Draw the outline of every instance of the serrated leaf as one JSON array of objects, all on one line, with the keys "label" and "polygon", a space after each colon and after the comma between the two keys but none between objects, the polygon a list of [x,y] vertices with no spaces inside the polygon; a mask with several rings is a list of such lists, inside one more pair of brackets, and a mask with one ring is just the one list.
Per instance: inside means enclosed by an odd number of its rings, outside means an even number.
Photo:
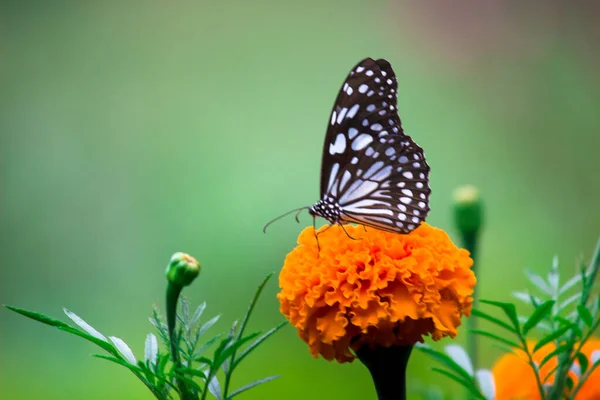
[{"label": "serrated leaf", "polygon": [[525,273],[525,274],[532,284],[545,293],[549,295],[553,295],[552,291],[544,279],[540,276],[532,271],[526,268]]},{"label": "serrated leaf", "polygon": [[508,324],[504,322],[499,319],[492,316],[478,309],[472,309],[471,313],[474,316],[485,319],[501,327],[514,333],[518,332],[512,327]]},{"label": "serrated leaf", "polygon": [[104,335],[103,335],[77,315],[65,308],[63,308],[64,313],[77,325],[89,334],[94,337],[98,339],[106,342],[108,341]]},{"label": "serrated leaf", "polygon": [[192,326],[196,324],[200,319],[206,307],[206,302],[203,302],[197,307],[190,321],[190,326]]},{"label": "serrated leaf", "polygon": [[491,371],[486,369],[477,370],[475,374],[478,385],[483,396],[488,400],[494,400],[496,391],[494,377]]},{"label": "serrated leaf", "polygon": [[473,383],[473,382],[462,378],[453,374],[452,373],[437,367],[432,367],[431,370],[439,373],[453,380],[461,385],[471,392],[477,399],[482,400],[487,400],[483,396],[477,389]]},{"label": "serrated leaf", "polygon": [[287,324],[287,320],[282,322],[259,337],[242,352],[239,356],[234,359],[233,369],[251,352],[256,348],[269,337],[280,329]]},{"label": "serrated leaf", "polygon": [[451,370],[459,375],[463,380],[468,381],[473,380],[469,373],[465,370],[449,356],[443,353],[424,345],[417,345],[416,348],[425,353]]},{"label": "serrated leaf", "polygon": [[573,344],[573,343],[568,342],[561,345],[556,348],[551,352],[544,357],[540,363],[538,368],[540,369],[548,362],[553,358],[571,349]]},{"label": "serrated leaf", "polygon": [[208,387],[209,392],[218,400],[222,400],[222,396],[221,387],[216,376],[213,376],[209,382]]},{"label": "serrated leaf", "polygon": [[196,333],[196,341],[218,321],[221,315],[217,315],[208,321],[203,324],[198,330]]},{"label": "serrated leaf", "polygon": [[7,305],[3,305],[8,309],[29,318],[48,325],[55,327],[69,327],[69,325],[59,320],[53,318],[44,314],[35,312],[28,310],[15,307]]},{"label": "serrated leaf", "polygon": [[144,355],[145,361],[155,366],[157,362],[158,350],[158,344],[156,336],[150,332],[147,336],[145,343],[145,348]]},{"label": "serrated leaf", "polygon": [[136,366],[137,362],[137,361],[132,351],[129,347],[123,340],[119,338],[114,336],[110,336],[109,339],[110,339],[121,354],[128,362]]},{"label": "serrated leaf", "polygon": [[516,332],[520,332],[520,327],[515,306],[511,303],[507,303],[480,299],[480,303],[491,305],[500,308],[507,316],[511,322],[512,322]]},{"label": "serrated leaf", "polygon": [[593,324],[593,320],[592,316],[590,312],[587,308],[582,305],[577,305],[576,309],[579,316],[588,328],[592,326]]},{"label": "serrated leaf", "polygon": [[98,354],[94,354],[91,356],[112,362],[125,367],[131,370],[132,371],[140,373],[144,373],[144,372],[141,368],[136,365],[133,365],[121,359],[115,357]]},{"label": "serrated leaf", "polygon": [[559,328],[555,331],[539,340],[534,347],[533,352],[534,353],[536,352],[544,346],[549,343],[563,336],[571,327],[567,325],[563,325],[563,326]]},{"label": "serrated leaf", "polygon": [[473,376],[474,372],[472,363],[470,357],[462,346],[452,344],[454,345],[449,345],[445,347],[445,352],[459,365],[471,376]]},{"label": "serrated leaf", "polygon": [[522,331],[523,335],[525,335],[532,329],[543,319],[549,315],[555,303],[555,300],[548,300],[537,307],[529,318],[523,326]]},{"label": "serrated leaf", "polygon": [[234,390],[228,398],[228,400],[241,393],[262,384],[273,380],[279,377],[279,375],[274,375],[276,376],[271,376],[254,381],[235,390]]},{"label": "serrated leaf", "polygon": [[512,347],[513,348],[521,348],[522,350],[522,345],[516,342],[504,338],[489,332],[481,330],[469,330],[469,332],[483,336],[488,338],[493,339],[501,343],[506,344]]}]

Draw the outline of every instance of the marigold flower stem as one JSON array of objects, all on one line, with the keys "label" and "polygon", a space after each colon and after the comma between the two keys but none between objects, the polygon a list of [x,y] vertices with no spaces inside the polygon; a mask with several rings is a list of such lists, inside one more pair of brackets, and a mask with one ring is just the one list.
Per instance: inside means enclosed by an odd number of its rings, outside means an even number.
[{"label": "marigold flower stem", "polygon": [[378,400],[406,400],[406,369],[413,346],[411,345],[402,346],[380,347],[371,348],[367,345],[363,345],[356,353],[360,361],[366,366],[370,373],[373,380],[377,395]]},{"label": "marigold flower stem", "polygon": [[[177,346],[176,321],[177,303],[182,290],[184,286],[169,281],[167,286],[166,297],[166,316],[169,335],[171,357],[176,369],[181,367],[181,363]],[[188,391],[183,381],[176,379],[180,394],[182,400],[193,400],[193,396]]]}]

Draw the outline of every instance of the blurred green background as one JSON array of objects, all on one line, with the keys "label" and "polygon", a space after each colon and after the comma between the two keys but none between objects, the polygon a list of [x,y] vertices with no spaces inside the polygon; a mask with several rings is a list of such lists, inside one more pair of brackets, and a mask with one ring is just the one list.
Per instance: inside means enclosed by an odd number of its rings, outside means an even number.
[{"label": "blurred green background", "polygon": [[[572,274],[578,256],[588,257],[600,232],[600,181],[597,177],[600,118],[599,27],[594,19],[599,3],[435,1],[225,2],[197,0],[116,2],[2,1],[0,11],[0,142],[1,181],[0,224],[0,302],[60,316],[63,305],[77,313],[105,334],[122,337],[140,356],[153,303],[163,305],[164,267],[173,251],[190,252],[202,262],[202,275],[186,293],[194,304],[207,300],[207,315],[222,314],[221,330],[243,313],[256,286],[267,272],[278,271],[302,227],[312,222],[306,215],[299,227],[291,216],[262,233],[263,223],[289,209],[313,203],[317,199],[321,149],[331,105],[349,69],[363,57],[384,57],[393,64],[399,79],[399,110],[406,130],[425,150],[431,167],[432,209],[428,222],[458,238],[452,226],[452,189],[467,182],[479,186],[486,203],[486,227],[480,254],[479,291],[487,299],[508,300],[511,291],[526,288],[523,267],[545,273],[554,255],[560,256],[562,272]],[[127,398],[150,399],[151,395],[132,375],[114,365],[90,357],[94,346],[0,309],[0,398],[5,399]],[[237,375],[234,386],[274,373],[284,377],[245,394],[244,399],[375,398],[368,375],[361,364],[341,365],[313,359],[289,325],[249,359]],[[282,320],[276,298],[277,282],[270,282],[250,328],[265,330]],[[416,353],[410,363],[411,382],[446,382],[427,371],[433,362]],[[490,367],[499,351],[484,344],[480,363]]]}]

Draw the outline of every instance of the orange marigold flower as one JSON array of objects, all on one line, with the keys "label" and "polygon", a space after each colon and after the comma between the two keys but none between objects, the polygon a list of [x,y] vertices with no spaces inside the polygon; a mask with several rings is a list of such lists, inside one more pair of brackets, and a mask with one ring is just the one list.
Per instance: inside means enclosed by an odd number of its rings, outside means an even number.
[{"label": "orange marigold flower", "polygon": [[298,239],[298,246],[288,254],[279,278],[281,291],[278,295],[281,311],[298,331],[301,338],[307,343],[314,358],[321,354],[325,359],[348,363],[355,358],[349,348],[356,350],[364,344],[385,346],[412,344],[423,341],[423,336],[431,335],[434,341],[446,336],[455,337],[462,315],[470,315],[473,290],[477,279],[471,269],[472,261],[467,250],[457,248],[444,231],[423,223],[408,235],[395,234],[360,226],[345,226],[346,232],[357,240],[350,239],[339,225],[321,228],[318,232],[320,252],[317,247],[314,229],[310,227],[303,230]]},{"label": "orange marigold flower", "polygon": [[[496,400],[536,400],[541,399],[534,372],[527,361],[527,357],[524,351],[519,349],[514,349],[514,353],[504,354],[495,364],[492,370],[496,389]],[[600,370],[596,369],[582,386],[574,399],[578,400],[593,400],[600,399]],[[590,338],[582,347],[582,352],[590,361],[592,352],[600,349],[600,339]],[[540,364],[542,360],[556,348],[554,343],[548,343],[532,355],[536,363]],[[540,368],[540,375],[542,380],[557,367],[557,357],[553,357]],[[573,370],[568,373],[576,386],[579,381],[579,375]],[[527,344],[528,349],[532,352],[536,342],[528,339]],[[550,384],[554,383],[554,372],[545,382]]]}]

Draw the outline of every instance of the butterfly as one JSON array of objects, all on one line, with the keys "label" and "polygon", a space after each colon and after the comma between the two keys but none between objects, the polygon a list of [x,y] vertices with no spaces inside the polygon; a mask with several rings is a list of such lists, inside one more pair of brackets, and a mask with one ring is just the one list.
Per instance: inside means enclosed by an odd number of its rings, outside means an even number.
[{"label": "butterfly", "polygon": [[314,205],[293,210],[278,217],[268,223],[263,231],[273,222],[286,215],[296,211],[296,221],[301,211],[307,209],[313,220],[319,217],[326,219],[331,225],[353,223],[394,233],[407,234],[424,221],[430,209],[429,204],[430,193],[429,178],[430,167],[427,163],[422,148],[414,142],[412,138],[404,133],[397,110],[397,92],[398,86],[396,76],[389,62],[383,59],[365,58],[350,71],[337,96],[328,123],[322,155],[320,183],[320,198]]}]

